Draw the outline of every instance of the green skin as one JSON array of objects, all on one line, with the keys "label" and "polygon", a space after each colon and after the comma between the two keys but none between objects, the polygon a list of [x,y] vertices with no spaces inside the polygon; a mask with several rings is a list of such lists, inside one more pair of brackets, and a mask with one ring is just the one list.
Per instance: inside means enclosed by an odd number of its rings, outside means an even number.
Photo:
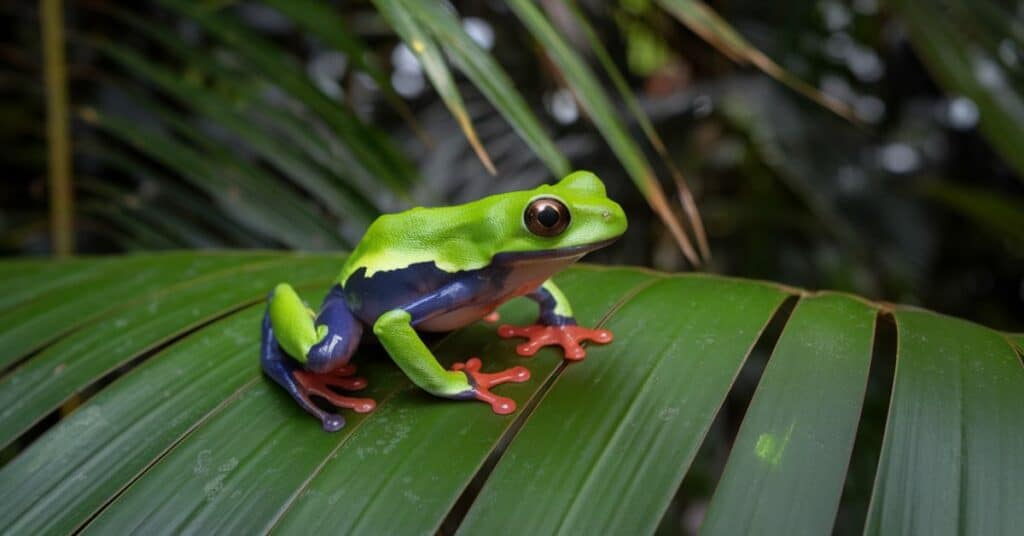
[{"label": "green skin", "polygon": [[[547,306],[548,317],[565,318],[575,326],[571,306],[550,277],[588,252],[608,244],[625,232],[628,223],[621,207],[607,197],[603,183],[592,173],[581,171],[569,175],[557,184],[491,196],[468,204],[436,208],[415,208],[401,213],[384,215],[374,222],[344,264],[337,282],[357,320],[371,329],[388,353],[414,383],[435,395],[451,398],[467,398],[481,389],[468,370],[444,370],[416,331],[448,331],[481,319],[505,301],[524,294]],[[309,351],[328,336],[327,325],[317,325],[317,315],[304,304],[291,287],[283,283],[276,288],[267,310],[275,339],[286,353],[306,366]],[[373,284],[394,287],[395,276],[420,283],[423,277],[423,266],[443,275],[448,282],[426,289],[423,294],[388,304],[370,317],[358,308],[373,298]],[[557,199],[570,211],[569,225],[555,236],[540,236],[525,223],[527,207],[538,198]],[[470,296],[460,295],[455,305],[430,307],[451,297],[453,286],[448,286],[464,272],[483,274],[484,283],[476,284],[482,277],[477,275]],[[500,282],[488,283],[489,267],[502,274]],[[466,284],[456,288],[465,293]]]}]

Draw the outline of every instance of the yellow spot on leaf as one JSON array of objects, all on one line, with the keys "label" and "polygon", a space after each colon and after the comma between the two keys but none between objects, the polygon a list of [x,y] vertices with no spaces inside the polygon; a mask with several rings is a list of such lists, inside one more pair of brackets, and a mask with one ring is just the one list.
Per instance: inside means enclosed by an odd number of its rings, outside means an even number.
[{"label": "yellow spot on leaf", "polygon": [[784,437],[780,441],[774,434],[768,433],[763,433],[759,436],[754,449],[758,458],[774,466],[780,463],[785,449],[791,437],[794,425],[790,424]]}]

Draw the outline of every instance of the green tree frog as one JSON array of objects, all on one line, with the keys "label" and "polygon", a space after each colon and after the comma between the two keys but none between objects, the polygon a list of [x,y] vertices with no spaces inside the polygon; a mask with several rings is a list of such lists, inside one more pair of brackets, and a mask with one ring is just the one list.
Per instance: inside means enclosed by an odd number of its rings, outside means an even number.
[{"label": "green tree frog", "polygon": [[515,402],[490,391],[496,384],[527,381],[530,372],[523,366],[484,374],[476,357],[445,370],[418,335],[422,331],[450,331],[484,318],[493,318],[497,307],[514,297],[525,296],[539,303],[540,313],[536,324],[522,327],[503,325],[498,328],[499,336],[528,338],[516,351],[527,357],[547,345],[561,345],[565,359],[578,360],[586,356],[581,341],[589,340],[603,344],[612,341],[611,332],[577,326],[567,298],[549,278],[587,253],[610,244],[623,234],[628,224],[622,208],[607,197],[605,187],[593,173],[578,170],[553,185],[491,196],[459,206],[411,209],[400,213],[383,215],[373,222],[346,262],[318,312],[311,311],[286,282],[276,286],[269,296],[262,326],[261,362],[264,372],[285,389],[305,411],[319,418],[325,430],[334,432],[345,425],[342,415],[322,410],[310,397],[319,396],[335,406],[366,413],[375,407],[374,400],[344,396],[331,389],[358,390],[367,385],[349,362],[367,327],[410,380],[431,394],[452,399],[475,399],[489,403],[497,414],[513,413]]}]

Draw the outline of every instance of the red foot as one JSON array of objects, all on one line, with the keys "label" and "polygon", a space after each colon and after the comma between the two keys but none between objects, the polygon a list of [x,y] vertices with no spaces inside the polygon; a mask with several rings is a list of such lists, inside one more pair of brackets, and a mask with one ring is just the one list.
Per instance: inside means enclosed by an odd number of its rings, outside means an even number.
[{"label": "red foot", "polygon": [[348,397],[335,392],[330,387],[340,388],[346,390],[359,390],[365,388],[367,384],[365,378],[352,376],[356,371],[355,365],[346,365],[336,371],[320,374],[300,370],[293,373],[294,377],[301,387],[307,394],[321,396],[336,407],[352,409],[358,413],[366,413],[375,409],[376,404],[374,400],[367,398]]},{"label": "red foot", "polygon": [[491,387],[509,382],[520,383],[529,380],[530,376],[529,370],[521,366],[493,373],[480,373],[481,363],[480,359],[474,357],[469,359],[464,363],[454,363],[452,370],[465,372],[470,378],[470,382],[474,388],[474,395],[476,399],[490,404],[494,412],[501,415],[509,414],[515,411],[516,405],[512,399],[499,396],[490,391]]},{"label": "red foot", "polygon": [[516,350],[519,355],[526,356],[532,356],[542,347],[550,345],[560,345],[563,349],[565,359],[576,361],[584,358],[586,354],[585,350],[579,343],[589,340],[602,344],[610,343],[614,337],[610,331],[603,329],[591,329],[576,325],[563,325],[559,326],[551,325],[534,324],[529,326],[519,326],[503,325],[499,327],[498,333],[502,338],[521,337],[527,337],[528,341],[517,346]]}]

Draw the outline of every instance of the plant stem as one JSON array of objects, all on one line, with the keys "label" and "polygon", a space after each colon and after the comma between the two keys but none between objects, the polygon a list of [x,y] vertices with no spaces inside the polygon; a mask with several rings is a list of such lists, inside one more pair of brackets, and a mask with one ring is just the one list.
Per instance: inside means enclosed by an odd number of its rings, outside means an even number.
[{"label": "plant stem", "polygon": [[53,251],[57,257],[69,256],[73,251],[73,204],[71,180],[71,162],[69,132],[68,95],[64,45],[63,0],[40,0],[40,13],[47,107],[46,119],[47,127],[51,216],[51,231]]}]

